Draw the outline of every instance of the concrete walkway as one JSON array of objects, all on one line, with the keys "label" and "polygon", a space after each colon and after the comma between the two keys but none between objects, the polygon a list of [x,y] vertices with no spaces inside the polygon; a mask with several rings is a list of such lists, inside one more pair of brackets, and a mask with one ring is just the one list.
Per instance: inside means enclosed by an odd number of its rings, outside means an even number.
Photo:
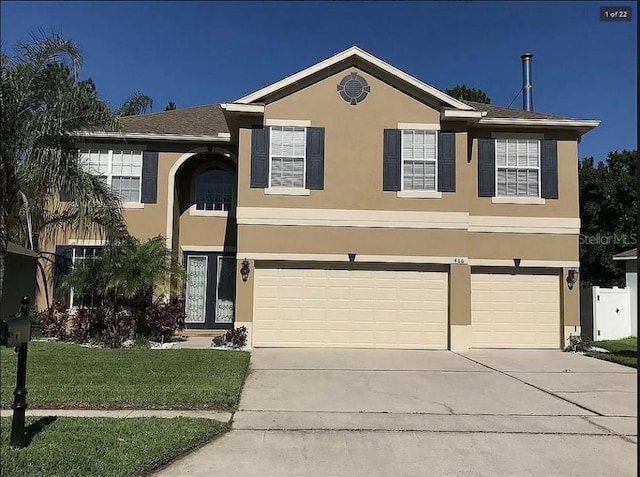
[{"label": "concrete walkway", "polygon": [[637,453],[637,370],[574,354],[551,351],[476,351],[462,355],[449,352],[372,350],[257,349],[252,354],[252,370],[244,388],[239,411],[234,415],[232,431],[155,474],[159,476],[207,476],[214,470],[226,476],[277,476],[300,475],[362,476],[413,476],[417,475],[470,477],[507,476],[636,476]]},{"label": "concrete walkway", "polygon": [[[97,417],[120,418],[132,418],[149,417],[168,418],[183,417],[211,419],[226,422],[230,421],[232,417],[232,413],[227,412],[209,411],[177,410],[91,410],[69,409],[26,409],[26,416],[50,416],[73,417]],[[11,417],[13,413],[12,409],[0,410],[0,417]]]}]

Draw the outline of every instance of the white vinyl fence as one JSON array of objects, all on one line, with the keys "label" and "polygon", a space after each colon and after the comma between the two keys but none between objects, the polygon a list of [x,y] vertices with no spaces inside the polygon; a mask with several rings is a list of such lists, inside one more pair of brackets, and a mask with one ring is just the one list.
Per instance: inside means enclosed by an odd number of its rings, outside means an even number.
[{"label": "white vinyl fence", "polygon": [[630,307],[630,288],[603,288],[595,286],[581,290],[581,322],[582,334],[591,336],[595,341],[618,339],[627,337],[637,333],[633,328]]}]

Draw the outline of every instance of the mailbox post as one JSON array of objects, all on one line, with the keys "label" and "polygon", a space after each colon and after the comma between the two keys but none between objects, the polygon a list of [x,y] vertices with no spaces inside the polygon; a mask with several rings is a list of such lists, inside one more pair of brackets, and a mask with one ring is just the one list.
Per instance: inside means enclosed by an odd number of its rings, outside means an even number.
[{"label": "mailbox post", "polygon": [[26,386],[27,346],[31,338],[31,324],[29,318],[29,309],[30,299],[27,295],[21,298],[21,311],[20,316],[0,320],[0,345],[9,347],[14,346],[17,354],[17,370],[16,387],[14,393],[14,400],[11,406],[13,410],[12,425],[10,439],[10,448],[15,449],[25,448],[25,413],[27,406],[26,397],[27,393]]}]

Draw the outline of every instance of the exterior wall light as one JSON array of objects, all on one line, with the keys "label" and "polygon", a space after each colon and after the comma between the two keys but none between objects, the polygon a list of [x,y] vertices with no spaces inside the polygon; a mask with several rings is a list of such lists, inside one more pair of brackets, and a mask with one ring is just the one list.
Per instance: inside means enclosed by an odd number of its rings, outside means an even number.
[{"label": "exterior wall light", "polygon": [[514,263],[515,267],[519,267],[521,262],[521,258],[513,258]]},{"label": "exterior wall light", "polygon": [[250,271],[250,266],[249,261],[245,258],[242,262],[242,266],[240,270],[241,275],[243,282],[246,282],[248,278]]},{"label": "exterior wall light", "polygon": [[568,270],[566,280],[569,290],[572,290],[575,284],[578,280],[579,271],[573,268]]},{"label": "exterior wall light", "polygon": [[348,257],[350,262],[354,262],[356,257],[356,253],[350,252],[352,253],[348,253]]}]

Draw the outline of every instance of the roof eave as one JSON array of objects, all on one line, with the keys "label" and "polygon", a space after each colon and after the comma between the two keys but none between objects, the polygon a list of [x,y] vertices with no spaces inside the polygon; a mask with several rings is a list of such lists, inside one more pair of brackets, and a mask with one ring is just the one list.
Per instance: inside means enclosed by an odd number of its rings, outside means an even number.
[{"label": "roof eave", "polygon": [[614,261],[620,261],[635,260],[637,259],[637,255],[633,255],[635,256],[614,256],[612,257]]},{"label": "roof eave", "polygon": [[110,132],[100,131],[76,131],[74,134],[75,137],[83,137],[99,139],[142,140],[153,140],[177,142],[217,142],[226,143],[231,141],[231,137],[230,133],[218,133],[218,135],[191,135],[169,134],[143,133]]},{"label": "roof eave", "polygon": [[459,120],[480,119],[486,116],[487,112],[483,111],[471,110],[462,111],[460,110],[448,108],[443,108],[441,111],[440,116],[442,120]]},{"label": "roof eave", "polygon": [[220,105],[223,110],[227,112],[239,113],[250,114],[264,114],[265,106],[261,104],[248,104],[233,102],[235,103],[224,103]]},{"label": "roof eave", "polygon": [[558,119],[536,119],[514,118],[490,118],[484,117],[475,123],[481,126],[507,126],[527,128],[536,128],[540,127],[549,128],[576,129],[581,135],[586,133],[597,127],[601,122],[597,120],[580,120]]}]

